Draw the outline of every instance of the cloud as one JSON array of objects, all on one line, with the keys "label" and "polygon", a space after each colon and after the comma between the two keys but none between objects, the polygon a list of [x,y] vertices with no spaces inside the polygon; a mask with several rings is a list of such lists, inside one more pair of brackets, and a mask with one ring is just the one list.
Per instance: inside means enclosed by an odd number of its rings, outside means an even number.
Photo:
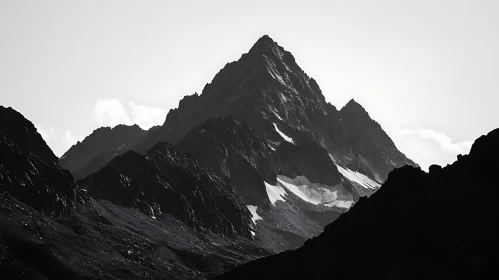
[{"label": "cloud", "polygon": [[73,145],[78,141],[76,139],[70,130],[59,130],[52,127],[46,127],[42,125],[38,124],[34,124],[37,129],[38,133],[40,134],[47,144],[52,150],[56,156],[60,157]]},{"label": "cloud", "polygon": [[144,105],[136,105],[132,102],[128,102],[131,109],[131,117],[133,122],[137,124],[144,129],[148,129],[153,126],[162,124],[165,120],[167,113],[167,111],[161,108]]},{"label": "cloud", "polygon": [[133,124],[129,117],[126,109],[117,98],[106,98],[97,100],[92,117],[93,120],[102,126],[109,126],[113,127],[119,124],[124,124],[129,125]]},{"label": "cloud", "polygon": [[410,158],[418,163],[422,169],[427,170],[431,164],[438,164],[444,166],[453,162],[457,159],[457,154],[465,154],[469,153],[473,141],[465,141],[457,142],[443,132],[436,131],[432,129],[426,129],[422,128],[412,129],[403,128],[393,133],[392,137],[398,148]]},{"label": "cloud", "polygon": [[404,135],[412,135],[423,139],[427,139],[431,140],[435,142],[444,150],[450,153],[456,153],[454,154],[463,153],[468,153],[471,148],[473,141],[469,141],[455,142],[448,136],[445,133],[436,131],[432,129],[422,129],[418,128],[413,130],[409,129],[401,129],[400,132]]},{"label": "cloud", "polygon": [[121,103],[119,99],[115,98],[106,98],[97,100],[92,117],[93,120],[101,126],[108,126],[113,127],[119,124],[131,125],[136,124],[144,129],[148,129],[153,126],[162,124],[164,122],[167,112],[166,110],[158,107],[144,105],[142,104],[136,104],[132,102],[127,102],[127,107]]},{"label": "cloud", "polygon": [[[108,126],[113,127],[119,124],[131,125],[136,124],[144,129],[148,129],[153,126],[162,124],[166,118],[167,111],[162,108],[129,102],[124,105],[116,98],[104,98],[96,101],[92,116],[92,120],[100,126]],[[76,144],[80,137],[76,137],[71,130],[66,130],[56,129],[50,126],[46,126],[39,124],[34,124],[39,133],[52,150],[56,156],[61,157],[72,145]]]}]

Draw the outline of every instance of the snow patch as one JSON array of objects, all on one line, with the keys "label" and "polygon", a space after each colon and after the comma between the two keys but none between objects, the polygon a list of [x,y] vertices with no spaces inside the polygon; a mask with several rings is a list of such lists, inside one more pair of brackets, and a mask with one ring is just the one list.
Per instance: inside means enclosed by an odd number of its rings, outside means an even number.
[{"label": "snow patch", "polygon": [[352,206],[353,202],[353,200],[347,201],[336,200],[330,203],[326,204],[325,205],[329,207],[333,207],[335,206],[339,208],[343,208],[348,209]]},{"label": "snow patch", "polygon": [[365,175],[361,173],[345,168],[335,163],[337,167],[339,172],[348,180],[353,183],[365,188],[370,189],[378,189],[381,185],[377,182],[371,179]]},{"label": "snow patch", "polygon": [[297,176],[296,178],[292,179],[282,175],[277,176],[278,183],[300,198],[305,201],[315,205],[324,205],[328,207],[333,207],[350,208],[353,202],[353,195],[347,191],[341,183],[335,186],[330,186],[322,184],[310,182],[305,176]]},{"label": "snow patch", "polygon": [[280,186],[276,186],[272,185],[269,184],[264,181],[264,183],[266,187],[266,191],[270,201],[272,205],[276,205],[275,204],[278,200],[285,201],[284,196],[286,195],[286,191]]},{"label": "snow patch", "polygon": [[257,211],[257,206],[249,205],[247,205],[248,210],[251,212],[252,216],[252,220],[255,225],[257,220],[262,220],[262,218],[258,215],[256,211]]},{"label": "snow patch", "polygon": [[275,123],[273,123],[275,129],[281,136],[284,140],[292,144],[295,144],[292,138],[290,137],[289,137],[281,131],[279,129]]}]

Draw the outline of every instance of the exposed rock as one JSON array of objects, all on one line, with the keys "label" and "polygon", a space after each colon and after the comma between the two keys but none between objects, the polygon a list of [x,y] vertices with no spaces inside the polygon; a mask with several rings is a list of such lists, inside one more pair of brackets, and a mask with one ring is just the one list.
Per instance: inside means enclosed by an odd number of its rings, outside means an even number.
[{"label": "exposed rock", "polygon": [[75,208],[77,203],[88,204],[88,198],[85,194],[76,184],[70,172],[60,167],[56,157],[39,134],[33,124],[16,111],[11,108],[0,107],[0,193],[13,196],[38,211],[49,214],[59,214],[70,211]]}]

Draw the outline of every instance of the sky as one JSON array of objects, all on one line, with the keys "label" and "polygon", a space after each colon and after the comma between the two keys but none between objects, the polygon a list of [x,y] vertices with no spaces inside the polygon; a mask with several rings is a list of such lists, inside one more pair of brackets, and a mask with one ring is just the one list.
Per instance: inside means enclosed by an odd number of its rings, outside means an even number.
[{"label": "sky", "polygon": [[262,34],[267,34],[294,55],[299,65],[317,81],[327,101],[340,108],[353,98],[363,106],[391,137],[399,149],[425,169],[432,163],[445,165],[456,160],[456,155],[468,153],[474,139],[499,126],[499,31],[499,1],[423,0],[279,1],[203,1],[128,1],[124,0],[80,1],[56,1],[0,0],[0,106],[11,106],[33,122],[56,155],[60,156],[73,144],[101,126],[136,123],[144,129],[163,123],[168,110],[175,108],[182,97],[200,91],[227,62],[237,60]]}]

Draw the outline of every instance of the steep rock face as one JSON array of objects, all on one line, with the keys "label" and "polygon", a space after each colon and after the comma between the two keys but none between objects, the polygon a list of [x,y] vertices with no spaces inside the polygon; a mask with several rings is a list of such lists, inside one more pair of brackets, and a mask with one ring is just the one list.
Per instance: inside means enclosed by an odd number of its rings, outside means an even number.
[{"label": "steep rock face", "polygon": [[321,232],[323,226],[333,220],[353,202],[353,191],[349,183],[342,183],[343,178],[324,148],[311,141],[306,140],[296,145],[283,140],[275,142],[267,140],[259,135],[244,121],[232,116],[228,118],[213,118],[191,130],[187,136],[177,144],[177,148],[194,156],[204,168],[212,170],[221,176],[227,177],[234,185],[245,203],[252,212],[256,230],[255,238],[263,247],[275,252],[298,247],[307,239]]},{"label": "steep rock face", "polygon": [[[383,185],[377,192],[368,198],[361,198],[353,208],[324,229],[324,233],[306,242],[304,246],[296,250],[257,260],[241,266],[217,279],[252,279],[264,274],[268,277],[288,278],[293,277],[312,279],[459,279],[494,279],[498,277],[499,251],[499,213],[496,198],[498,192],[496,175],[499,170],[499,164],[496,159],[499,155],[499,128],[477,139],[473,145],[469,155],[459,156],[456,162],[443,168],[434,165],[428,174],[415,167],[405,166],[392,171]],[[470,191],[479,195],[478,199],[470,198]],[[362,269],[358,269],[358,264],[362,264]]]},{"label": "steep rock face", "polygon": [[338,112],[342,122],[341,122],[344,133],[353,152],[361,158],[361,162],[369,162],[371,166],[376,166],[377,172],[372,168],[365,165],[361,173],[368,174],[369,177],[384,180],[392,169],[400,167],[406,164],[416,166],[418,165],[404,156],[396,147],[394,143],[377,122],[373,120],[362,106],[352,99]]},{"label": "steep rock face", "polygon": [[59,160],[60,165],[72,172],[76,179],[81,179],[97,171],[110,161],[114,156],[122,154],[131,149],[136,143],[140,139],[144,136],[146,132],[136,125],[131,126],[123,125],[118,125],[112,128],[108,127],[102,127],[97,129],[88,136],[82,141],[72,146]]},{"label": "steep rock face", "polygon": [[[169,112],[163,126],[162,140],[177,144],[194,126],[204,123],[210,117],[235,115],[246,121],[259,132],[271,132],[272,128],[265,119],[269,118],[276,119],[275,114],[281,113],[291,125],[298,127],[306,122],[308,127],[315,118],[308,113],[325,113],[324,99],[315,81],[307,76],[296,64],[293,56],[275,43],[269,36],[263,36],[255,44],[248,53],[243,54],[239,61],[229,63],[214,77],[213,81],[205,86],[201,95],[187,96],[180,101],[178,109],[174,109]],[[143,153],[148,147],[136,148]]]},{"label": "steep rock face", "polygon": [[75,208],[77,203],[88,204],[88,198],[85,194],[76,184],[70,173],[59,166],[58,160],[37,131],[33,124],[16,111],[11,108],[0,107],[0,193],[13,196],[38,211],[49,214],[61,214]]},{"label": "steep rock face", "polygon": [[86,188],[92,197],[108,200],[116,204],[140,209],[151,216],[159,216],[163,213],[171,215],[186,223],[194,228],[228,236],[249,236],[252,225],[250,213],[235,192],[234,188],[228,181],[202,169],[191,156],[181,153],[167,143],[159,143],[148,152],[146,157],[130,151],[121,156],[116,157],[102,169],[78,182],[82,187]]},{"label": "steep rock face", "polygon": [[194,210],[196,221],[192,224],[196,227],[197,224],[213,232],[231,236],[240,235],[247,235],[252,227],[251,218],[251,214],[244,204],[231,183],[223,177],[220,177],[214,173],[204,170],[193,157],[188,154],[182,153],[169,144],[165,143],[159,143],[149,151],[147,157],[157,168],[161,173],[166,175],[169,179],[176,192],[184,195],[191,206]]},{"label": "steep rock face", "polygon": [[245,121],[241,121],[234,117],[227,118],[215,118],[207,120],[204,124],[197,127],[190,131],[188,135],[177,145],[177,148],[194,156],[204,168],[212,170],[221,176],[228,177],[236,187],[241,196],[247,205],[262,205],[271,203],[270,202],[265,189],[264,179],[275,183],[276,174],[274,170],[275,163],[271,153],[272,151],[266,141],[252,130]]},{"label": "steep rock face", "polygon": [[313,182],[320,182],[324,184],[333,185],[339,184],[341,181],[341,176],[336,166],[330,158],[326,150],[315,142],[306,140],[297,145],[286,142],[279,145],[276,151],[276,156],[279,160],[279,174],[293,178],[297,176],[305,176]]}]

